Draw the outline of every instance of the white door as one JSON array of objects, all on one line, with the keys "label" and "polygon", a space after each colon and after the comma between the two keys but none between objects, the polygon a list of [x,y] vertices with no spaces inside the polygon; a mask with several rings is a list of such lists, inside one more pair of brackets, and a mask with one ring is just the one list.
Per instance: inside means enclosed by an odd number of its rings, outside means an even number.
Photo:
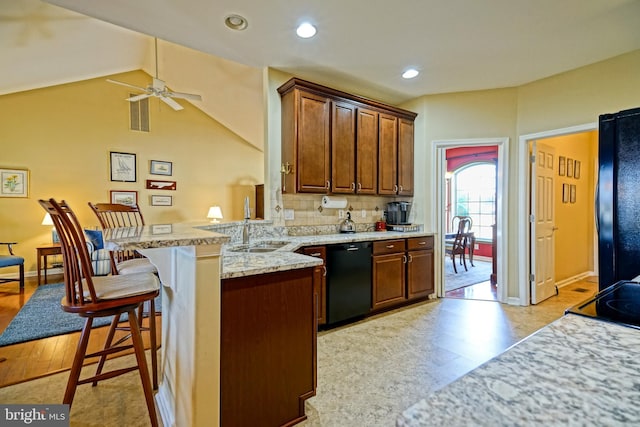
[{"label": "white door", "polygon": [[556,294],[555,279],[555,244],[554,233],[555,229],[554,180],[554,174],[558,166],[554,147],[534,141],[532,145],[532,153],[536,153],[531,164],[532,183],[531,194],[531,211],[532,215],[531,226],[531,265],[532,274],[531,283],[531,304],[536,304]]}]

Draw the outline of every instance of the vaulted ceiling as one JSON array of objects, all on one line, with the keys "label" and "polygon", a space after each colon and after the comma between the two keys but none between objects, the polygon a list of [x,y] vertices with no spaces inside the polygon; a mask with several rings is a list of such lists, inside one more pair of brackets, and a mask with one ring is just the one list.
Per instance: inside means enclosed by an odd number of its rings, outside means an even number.
[{"label": "vaulted ceiling", "polygon": [[[395,103],[427,94],[516,86],[625,53],[640,48],[640,0],[443,0],[276,0],[268,1],[246,0],[47,0],[75,13],[35,0],[15,0],[0,3],[0,53],[4,70],[0,84],[0,93],[4,93],[142,68],[149,44],[145,34],[253,67],[272,67],[321,83],[362,88],[360,94],[376,93],[376,98]],[[234,31],[224,26],[224,18],[232,12],[244,16],[249,24],[245,31]],[[319,31],[313,39],[300,39],[295,34],[295,28],[303,19],[312,22]],[[420,70],[420,76],[405,81],[400,75],[408,66]]]}]

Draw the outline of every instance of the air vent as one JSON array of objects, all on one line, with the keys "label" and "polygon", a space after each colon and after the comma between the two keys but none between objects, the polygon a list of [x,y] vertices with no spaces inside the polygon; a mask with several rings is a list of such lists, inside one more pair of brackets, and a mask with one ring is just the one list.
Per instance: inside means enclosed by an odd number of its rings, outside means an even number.
[{"label": "air vent", "polygon": [[[130,129],[137,131],[149,132],[149,99],[145,98],[138,101],[130,102]],[[130,96],[135,96],[135,94],[130,94]]]}]

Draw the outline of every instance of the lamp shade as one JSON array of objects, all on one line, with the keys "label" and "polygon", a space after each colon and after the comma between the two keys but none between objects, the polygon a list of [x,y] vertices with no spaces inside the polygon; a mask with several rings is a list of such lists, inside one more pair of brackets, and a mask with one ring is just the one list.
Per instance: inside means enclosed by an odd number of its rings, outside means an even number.
[{"label": "lamp shade", "polygon": [[49,213],[46,213],[42,221],[41,225],[53,226],[54,224],[52,219]]},{"label": "lamp shade", "polygon": [[221,209],[219,206],[212,206],[211,208],[210,206],[207,216],[207,218],[211,218],[211,223],[218,223],[220,218],[221,220],[223,217]]}]

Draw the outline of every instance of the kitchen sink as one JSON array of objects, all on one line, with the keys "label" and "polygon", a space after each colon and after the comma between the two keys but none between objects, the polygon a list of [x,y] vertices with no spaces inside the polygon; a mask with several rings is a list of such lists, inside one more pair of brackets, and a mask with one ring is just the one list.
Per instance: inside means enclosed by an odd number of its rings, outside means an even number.
[{"label": "kitchen sink", "polygon": [[268,252],[272,252],[278,250],[290,243],[286,241],[263,241],[261,242],[257,242],[248,246],[244,245],[237,246],[229,249],[230,252],[265,253]]}]

